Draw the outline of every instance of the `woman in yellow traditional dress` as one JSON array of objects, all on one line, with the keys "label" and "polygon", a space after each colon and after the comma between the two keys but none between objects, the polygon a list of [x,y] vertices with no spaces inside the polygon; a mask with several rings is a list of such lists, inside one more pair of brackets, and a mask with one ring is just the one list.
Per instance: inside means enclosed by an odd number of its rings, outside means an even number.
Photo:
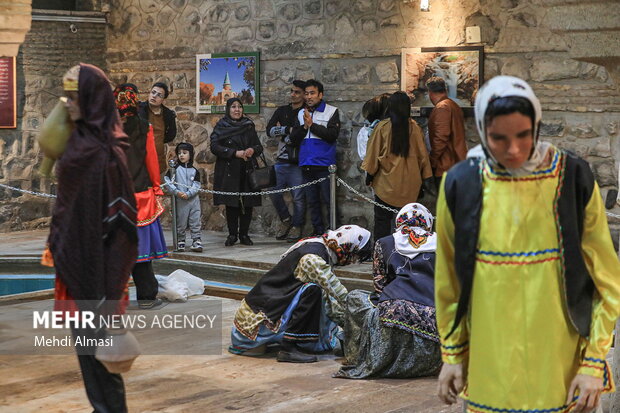
[{"label": "woman in yellow traditional dress", "polygon": [[447,403],[454,403],[458,394],[465,400],[467,413],[527,413],[588,412],[599,406],[601,393],[614,391],[613,379],[605,359],[612,341],[611,333],[620,311],[620,265],[612,243],[599,188],[587,163],[574,155],[537,139],[541,116],[540,103],[527,83],[515,77],[501,76],[493,79],[480,89],[475,104],[476,120],[485,156],[462,161],[444,175],[438,201],[437,218],[438,245],[435,279],[436,309],[444,364],[439,379],[439,397]]}]

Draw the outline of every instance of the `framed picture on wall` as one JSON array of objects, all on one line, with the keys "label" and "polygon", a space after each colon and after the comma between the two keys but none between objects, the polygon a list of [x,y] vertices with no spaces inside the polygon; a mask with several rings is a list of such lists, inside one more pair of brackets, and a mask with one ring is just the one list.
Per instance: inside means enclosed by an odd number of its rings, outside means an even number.
[{"label": "framed picture on wall", "polygon": [[226,101],[233,97],[239,98],[244,106],[244,113],[259,113],[260,109],[259,60],[259,52],[204,54],[196,55],[196,113],[212,113],[216,114],[225,113]]},{"label": "framed picture on wall", "polygon": [[427,116],[433,108],[426,86],[426,81],[433,76],[442,77],[446,82],[448,96],[462,107],[467,114],[473,113],[473,107],[475,96],[483,80],[484,52],[483,46],[464,46],[460,47],[450,47],[406,48],[401,51],[401,90],[405,91],[412,99],[412,112],[418,113],[423,116]]}]

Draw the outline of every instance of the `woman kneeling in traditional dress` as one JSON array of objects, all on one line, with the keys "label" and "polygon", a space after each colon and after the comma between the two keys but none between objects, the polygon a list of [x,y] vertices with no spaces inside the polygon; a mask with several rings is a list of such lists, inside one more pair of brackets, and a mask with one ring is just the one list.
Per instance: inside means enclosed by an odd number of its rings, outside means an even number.
[{"label": "woman kneeling in traditional dress", "polygon": [[235,354],[254,355],[263,351],[267,344],[280,343],[282,348],[277,355],[277,361],[306,363],[318,361],[316,356],[302,353],[300,349],[310,352],[320,352],[332,350],[338,343],[336,323],[341,324],[342,307],[347,291],[332,271],[332,265],[346,265],[369,256],[371,251],[370,232],[355,225],[346,225],[318,237],[307,238],[298,242],[285,252],[278,264],[264,275],[247,295],[236,312],[231,335],[232,344],[228,350]]},{"label": "woman kneeling in traditional dress", "polygon": [[346,300],[345,347],[346,364],[336,373],[335,377],[358,379],[387,377],[396,378],[410,378],[436,374],[441,366],[441,356],[435,316],[433,275],[435,259],[436,235],[432,233],[433,217],[425,207],[418,203],[411,203],[404,206],[397,215],[394,234],[379,239],[375,245],[373,257],[373,271],[374,293],[358,290],[349,293]]}]

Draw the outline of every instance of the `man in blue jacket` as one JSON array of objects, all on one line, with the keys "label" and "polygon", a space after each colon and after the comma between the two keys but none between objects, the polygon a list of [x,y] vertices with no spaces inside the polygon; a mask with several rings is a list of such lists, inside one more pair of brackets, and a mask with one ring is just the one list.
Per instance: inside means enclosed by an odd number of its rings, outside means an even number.
[{"label": "man in blue jacket", "polygon": [[[328,166],[336,163],[336,143],[340,130],[340,121],[338,107],[326,104],[323,100],[323,86],[319,81],[313,79],[306,81],[305,92],[306,109],[299,111],[291,136],[292,143],[300,145],[299,158],[299,166],[301,167],[304,183],[329,176]],[[330,187],[329,180],[325,180],[317,184],[305,187],[307,204],[310,211],[314,235],[322,235],[326,228],[321,209],[321,202],[326,203],[329,211],[330,199]]]}]

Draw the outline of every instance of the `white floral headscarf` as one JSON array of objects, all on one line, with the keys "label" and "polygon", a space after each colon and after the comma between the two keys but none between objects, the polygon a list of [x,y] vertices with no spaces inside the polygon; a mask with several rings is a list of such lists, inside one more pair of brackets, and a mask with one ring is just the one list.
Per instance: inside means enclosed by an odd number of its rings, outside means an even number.
[{"label": "white floral headscarf", "polygon": [[335,230],[331,230],[321,236],[308,238],[300,240],[286,251],[281,257],[283,258],[292,251],[309,242],[316,242],[323,243],[326,247],[329,253],[331,262],[340,265],[346,265],[350,263],[355,254],[364,248],[369,241],[371,237],[370,231],[356,225],[344,225]]},{"label": "white floral headscarf", "polygon": [[422,252],[435,252],[437,243],[436,240],[436,234],[432,232],[434,218],[427,208],[418,203],[411,203],[404,206],[397,215],[395,224],[396,230],[393,235],[395,242],[395,250],[402,255],[412,259]]}]

